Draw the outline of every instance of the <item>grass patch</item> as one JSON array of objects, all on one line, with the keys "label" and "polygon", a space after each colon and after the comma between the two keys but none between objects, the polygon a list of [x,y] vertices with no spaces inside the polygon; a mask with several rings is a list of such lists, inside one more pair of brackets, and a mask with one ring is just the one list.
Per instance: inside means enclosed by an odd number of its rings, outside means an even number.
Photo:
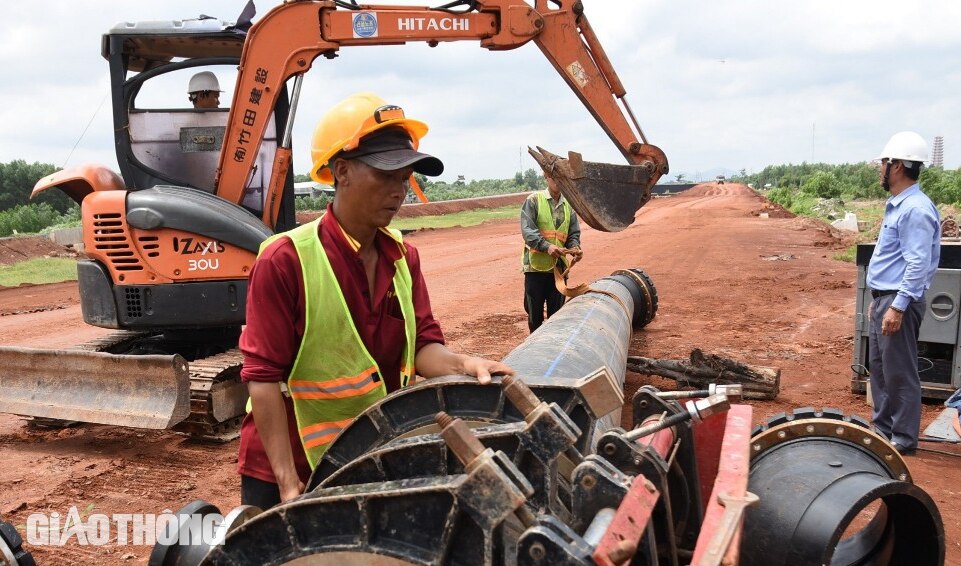
[{"label": "grass patch", "polygon": [[520,206],[513,205],[498,208],[466,211],[444,215],[432,216],[426,216],[414,218],[395,219],[389,227],[400,230],[414,230],[426,228],[447,228],[457,226],[474,226],[486,221],[513,218],[520,219]]},{"label": "grass patch", "polygon": [[836,260],[850,263],[854,263],[856,260],[857,244],[850,246],[844,250],[833,255],[832,258]]},{"label": "grass patch", "polygon": [[39,284],[55,283],[66,281],[72,281],[77,279],[77,263],[75,259],[67,258],[35,258],[10,265],[0,265],[0,286],[15,287],[24,283]]}]

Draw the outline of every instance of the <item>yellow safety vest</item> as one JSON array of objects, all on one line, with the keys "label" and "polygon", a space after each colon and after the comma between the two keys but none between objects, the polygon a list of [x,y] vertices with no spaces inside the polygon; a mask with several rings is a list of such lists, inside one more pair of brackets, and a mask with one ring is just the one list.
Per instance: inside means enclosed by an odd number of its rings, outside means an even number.
[{"label": "yellow safety vest", "polygon": [[[300,435],[310,467],[314,468],[334,438],[359,414],[386,395],[386,388],[378,366],[360,338],[339,285],[318,235],[319,219],[287,232],[273,236],[261,244],[261,252],[278,237],[290,237],[299,257],[304,279],[306,312],[304,335],[287,383],[294,409]],[[407,386],[414,371],[416,324],[412,295],[412,279],[404,253],[395,263],[394,288],[404,318],[406,343],[402,358],[400,382],[402,387]],[[398,230],[383,230],[392,237],[403,252],[402,236]]]},{"label": "yellow safety vest", "polygon": [[[565,218],[559,227],[555,227],[549,192],[545,190],[535,193],[538,202],[537,213],[537,224],[542,237],[551,244],[563,248],[567,240],[571,217],[571,207],[566,200],[561,203]],[[522,264],[528,263],[534,271],[547,272],[553,270],[557,259],[547,253],[525,246],[522,255]]]}]

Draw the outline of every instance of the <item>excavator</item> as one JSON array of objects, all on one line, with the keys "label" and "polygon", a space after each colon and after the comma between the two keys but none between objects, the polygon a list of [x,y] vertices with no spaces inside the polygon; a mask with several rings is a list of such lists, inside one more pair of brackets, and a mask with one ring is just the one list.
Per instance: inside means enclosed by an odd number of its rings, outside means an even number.
[{"label": "excavator", "polygon": [[[252,4],[235,24],[213,19],[118,24],[102,37],[102,53],[110,68],[116,149],[120,174],[100,165],[83,165],[54,173],[36,183],[33,194],[57,187],[81,205],[85,259],[78,262],[78,281],[84,322],[117,331],[82,345],[56,350],[0,347],[0,411],[54,421],[74,421],[179,431],[202,437],[231,437],[244,411],[246,389],[238,378],[243,357],[235,347],[245,318],[247,278],[263,239],[295,226],[291,138],[303,77],[320,58],[333,59],[343,47],[474,41],[489,51],[512,50],[533,41],[621,152],[629,165],[588,162],[572,151],[564,158],[541,149],[530,151],[588,225],[603,231],[623,230],[633,222],[635,212],[650,199],[651,187],[669,170],[665,152],[647,142],[625,97],[625,89],[589,23],[581,0],[458,0],[438,7],[361,5],[352,0],[291,0],[276,6],[251,26]],[[170,74],[215,65],[237,70],[230,109],[149,108],[139,100],[150,83]]]}]

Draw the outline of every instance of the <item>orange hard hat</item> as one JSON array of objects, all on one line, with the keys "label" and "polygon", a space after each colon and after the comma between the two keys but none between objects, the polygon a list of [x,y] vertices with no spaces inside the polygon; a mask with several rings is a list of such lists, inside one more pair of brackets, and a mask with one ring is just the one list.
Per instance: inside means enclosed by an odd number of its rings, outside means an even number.
[{"label": "orange hard hat", "polygon": [[311,145],[311,153],[312,161],[311,176],[315,181],[326,184],[333,184],[333,175],[328,165],[331,159],[342,151],[356,149],[364,136],[386,127],[399,126],[408,132],[416,150],[420,139],[429,131],[427,124],[420,121],[406,118],[401,107],[387,104],[381,97],[369,92],[363,92],[352,95],[335,105],[318,123],[313,133]]}]

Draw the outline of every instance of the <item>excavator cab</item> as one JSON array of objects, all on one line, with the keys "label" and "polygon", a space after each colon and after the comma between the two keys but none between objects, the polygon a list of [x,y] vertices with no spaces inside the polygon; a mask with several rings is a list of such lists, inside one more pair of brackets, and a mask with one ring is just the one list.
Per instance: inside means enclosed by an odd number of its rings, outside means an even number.
[{"label": "excavator cab", "polygon": [[[122,180],[120,191],[115,182],[107,186],[71,179],[61,171],[38,184],[37,191],[67,183],[81,186],[71,194],[82,205],[86,259],[77,264],[82,310],[86,323],[107,328],[186,334],[205,330],[224,331],[235,339],[244,320],[247,276],[263,239],[294,226],[292,174],[287,176],[276,226],[266,226],[261,219],[265,192],[283,124],[287,121],[289,106],[286,88],[281,88],[239,203],[230,202],[216,196],[216,172],[229,116],[230,100],[246,33],[216,18],[183,21],[124,23],[113,27],[102,39],[102,55],[109,62],[116,152]],[[190,78],[203,71],[213,72],[224,89],[220,108],[194,108],[187,96]]]},{"label": "excavator cab", "polygon": [[[216,172],[229,115],[238,66],[246,34],[229,23],[214,19],[201,19],[172,22],[144,22],[119,24],[102,37],[102,54],[110,66],[117,157],[122,176],[129,191],[160,185],[188,187],[215,193]],[[276,99],[276,105],[262,140],[240,204],[258,216],[262,213],[265,187],[270,177],[274,154],[289,112],[289,98],[284,87]],[[187,100],[190,80],[201,73],[212,73],[223,90],[218,108],[196,108]],[[294,225],[292,201],[274,228],[289,229]]]}]

